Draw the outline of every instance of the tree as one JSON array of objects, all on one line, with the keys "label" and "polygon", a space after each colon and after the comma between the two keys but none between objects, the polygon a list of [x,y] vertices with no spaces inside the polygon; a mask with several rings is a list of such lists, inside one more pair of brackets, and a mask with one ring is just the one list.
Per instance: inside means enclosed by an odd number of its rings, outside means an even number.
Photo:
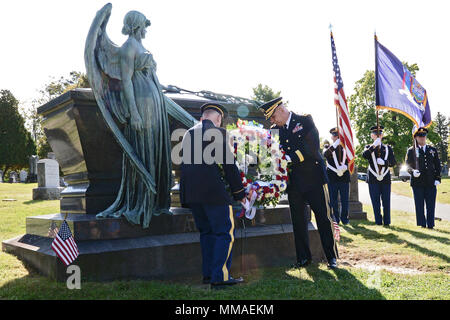
[{"label": "tree", "polygon": [[18,110],[18,101],[9,90],[0,90],[0,167],[3,171],[5,175],[8,170],[18,170],[27,166],[28,164],[28,157],[36,153],[36,147],[30,133],[26,130],[23,119]]},{"label": "tree", "polygon": [[433,131],[440,137],[440,141],[434,145],[438,151],[440,159],[443,165],[448,163],[448,145],[449,131],[450,121],[445,116],[438,112],[436,117],[434,120],[435,127]]},{"label": "tree", "polygon": [[253,95],[251,98],[254,100],[263,102],[267,102],[281,96],[281,91],[275,92],[269,87],[266,85],[258,84],[257,87],[253,88]]},{"label": "tree", "polygon": [[[368,161],[361,156],[365,145],[373,143],[370,137],[370,127],[376,125],[375,86],[375,71],[366,71],[363,77],[355,83],[354,94],[350,96],[349,101],[350,114],[353,128],[356,132],[356,137],[359,143],[355,151],[357,157],[355,161],[359,169],[367,169],[368,165]],[[393,170],[398,173],[399,168],[404,161],[407,149],[412,145],[413,139],[412,134],[413,122],[409,119],[401,114],[390,111],[383,110],[379,110],[379,124],[384,126],[384,143],[388,144],[392,146],[397,161],[397,165]],[[419,69],[418,64],[412,64],[404,63],[414,77]],[[430,134],[428,138],[435,144],[439,139],[438,135]]]}]

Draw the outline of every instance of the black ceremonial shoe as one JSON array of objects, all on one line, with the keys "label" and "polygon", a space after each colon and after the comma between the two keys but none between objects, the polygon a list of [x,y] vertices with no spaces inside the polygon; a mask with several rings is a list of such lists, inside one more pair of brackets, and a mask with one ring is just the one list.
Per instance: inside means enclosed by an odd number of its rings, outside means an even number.
[{"label": "black ceremonial shoe", "polygon": [[234,279],[236,278],[229,277],[231,278],[227,281],[217,282],[211,282],[211,289],[215,289],[213,290],[219,289],[223,289],[230,286],[242,283],[244,282],[244,279],[242,277],[238,278]]},{"label": "black ceremonial shoe", "polygon": [[202,279],[203,284],[210,284],[211,280],[211,277],[203,277],[203,281]]},{"label": "black ceremonial shoe", "polygon": [[300,268],[308,266],[311,262],[311,260],[309,259],[303,259],[299,261],[292,265],[291,264],[291,268]]},{"label": "black ceremonial shoe", "polygon": [[333,259],[328,260],[328,265],[327,265],[329,269],[337,269],[337,263],[336,258],[331,258]]}]

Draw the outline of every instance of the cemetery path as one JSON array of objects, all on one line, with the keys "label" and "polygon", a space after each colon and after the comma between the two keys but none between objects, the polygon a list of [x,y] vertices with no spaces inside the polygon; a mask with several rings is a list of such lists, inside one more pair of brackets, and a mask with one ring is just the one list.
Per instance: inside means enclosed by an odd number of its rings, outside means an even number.
[{"label": "cemetery path", "polygon": [[[415,214],[414,198],[396,194],[392,192],[391,195],[391,210],[396,210],[409,212]],[[359,199],[362,203],[367,205],[371,205],[370,196],[367,183],[358,180],[358,185]],[[436,202],[435,217],[450,221],[450,205]],[[392,182],[395,183],[404,183],[402,182]]]}]

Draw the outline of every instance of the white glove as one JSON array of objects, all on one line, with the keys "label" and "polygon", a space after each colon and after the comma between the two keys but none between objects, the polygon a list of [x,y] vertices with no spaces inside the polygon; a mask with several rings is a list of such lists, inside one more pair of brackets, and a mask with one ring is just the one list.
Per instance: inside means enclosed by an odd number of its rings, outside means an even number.
[{"label": "white glove", "polygon": [[377,158],[377,164],[382,165],[386,164],[385,163],[385,161],[383,159],[379,158]]},{"label": "white glove", "polygon": [[420,175],[421,174],[419,170],[413,170],[413,176],[416,178],[418,178]]},{"label": "white glove", "polygon": [[440,181],[436,180],[435,179],[434,185],[436,186],[440,184]]},{"label": "white glove", "polygon": [[373,146],[376,147],[381,145],[381,138],[378,138],[374,141]]},{"label": "white glove", "polygon": [[341,169],[344,173],[348,168],[347,165],[343,165],[340,167],[340,171]]},{"label": "white glove", "polygon": [[245,202],[243,204],[241,201],[241,204],[246,211],[250,209],[250,202],[246,199],[248,198],[245,198]]},{"label": "white glove", "polygon": [[335,150],[340,143],[340,139],[338,139],[333,143],[332,147],[333,146],[334,149],[335,147]]},{"label": "white glove", "polygon": [[285,155],[287,162],[292,162],[292,161],[289,155]]},{"label": "white glove", "polygon": [[339,170],[337,170],[337,174],[339,177],[343,176],[344,172],[345,171]]}]

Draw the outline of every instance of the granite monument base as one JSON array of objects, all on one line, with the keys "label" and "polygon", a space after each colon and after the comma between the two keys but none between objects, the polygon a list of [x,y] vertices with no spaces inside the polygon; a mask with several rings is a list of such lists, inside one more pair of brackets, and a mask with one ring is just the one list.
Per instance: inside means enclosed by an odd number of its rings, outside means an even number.
[{"label": "granite monument base", "polygon": [[[122,279],[154,279],[165,280],[192,277],[201,277],[201,253],[198,233],[190,209],[172,208],[175,215],[164,215],[153,217],[149,228],[144,229],[139,226],[132,225],[123,218],[96,219],[94,215],[68,214],[67,221],[74,235],[80,254],[74,264],[80,266],[82,281],[104,281]],[[235,218],[235,238],[232,255],[232,274],[240,275],[250,270],[266,267],[287,266],[296,261],[295,248],[289,209],[287,206],[280,205],[275,208],[258,209],[255,219],[251,221],[244,218]],[[54,214],[27,218],[27,234],[2,242],[3,251],[13,254],[40,273],[58,281],[67,280],[66,267],[51,249],[52,235],[64,219],[64,215]],[[310,246],[314,262],[326,261],[316,226],[310,223],[309,228]]]},{"label": "granite monument base", "polygon": [[34,188],[32,191],[32,199],[35,200],[59,200],[61,197],[61,191],[65,188],[59,187],[37,187],[39,188]]},{"label": "granite monument base", "polygon": [[363,207],[361,202],[357,201],[349,201],[349,219],[352,220],[367,220],[367,213],[363,211]]}]

